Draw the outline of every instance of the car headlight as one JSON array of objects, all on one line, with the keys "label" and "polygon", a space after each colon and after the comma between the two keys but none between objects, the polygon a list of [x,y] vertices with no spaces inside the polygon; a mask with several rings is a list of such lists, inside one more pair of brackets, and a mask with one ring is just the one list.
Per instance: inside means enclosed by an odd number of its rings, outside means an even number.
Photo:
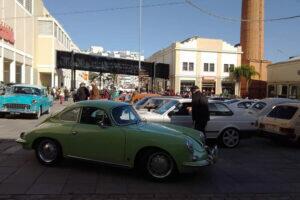
[{"label": "car headlight", "polygon": [[32,100],[32,104],[36,104],[37,102],[37,100]]},{"label": "car headlight", "polygon": [[186,146],[189,151],[189,152],[193,154],[194,152],[194,150],[193,143],[189,140],[186,141]]}]

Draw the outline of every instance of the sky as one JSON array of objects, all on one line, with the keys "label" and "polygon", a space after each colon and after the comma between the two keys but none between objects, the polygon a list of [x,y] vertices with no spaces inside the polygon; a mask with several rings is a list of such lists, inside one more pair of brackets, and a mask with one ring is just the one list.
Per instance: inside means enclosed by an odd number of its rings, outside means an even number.
[{"label": "sky", "polygon": [[[139,0],[44,0],[45,5],[53,16],[61,23],[72,39],[81,49],[86,50],[92,45],[101,46],[106,50],[115,51],[122,50],[139,51]],[[240,37],[240,23],[222,20],[205,14],[185,3],[180,4],[154,7],[146,7],[142,9],[142,34],[141,45],[142,53],[147,57],[159,50],[167,47],[172,43],[176,41],[181,41],[193,36],[197,36],[206,38],[221,39],[233,45],[239,43]],[[265,23],[265,58],[273,62],[286,60],[291,56],[295,56],[300,55],[300,18],[286,21],[268,22]],[[241,14],[241,0],[191,0],[198,6],[215,14],[232,18],[240,18]],[[300,15],[300,0],[265,0],[265,19],[290,16],[295,15]],[[143,0],[143,6],[166,3],[184,2],[184,0]],[[133,7],[133,8],[118,10],[107,10],[113,8],[119,8],[122,7]],[[64,13],[70,13],[75,11],[88,11],[75,14],[61,14]],[[88,12],[92,10],[105,10],[107,11],[91,12]]]}]

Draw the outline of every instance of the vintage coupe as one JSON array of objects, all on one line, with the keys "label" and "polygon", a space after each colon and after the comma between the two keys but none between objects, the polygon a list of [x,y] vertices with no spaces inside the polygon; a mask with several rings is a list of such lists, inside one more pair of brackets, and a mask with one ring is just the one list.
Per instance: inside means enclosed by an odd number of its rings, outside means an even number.
[{"label": "vintage coupe", "polygon": [[33,85],[17,84],[7,89],[4,96],[0,96],[0,115],[4,116],[5,114],[16,115],[25,114],[29,114],[34,116],[38,119],[43,113],[50,113],[51,108],[53,104],[53,98],[47,94],[46,88]]},{"label": "vintage coupe", "polygon": [[100,162],[114,165],[125,166],[131,168],[136,167],[149,177],[158,180],[165,180],[172,176],[178,172],[184,172],[214,163],[216,156],[217,147],[210,149],[205,145],[203,133],[188,128],[171,125],[166,126],[158,124],[141,122],[140,118],[131,105],[119,102],[95,100],[93,101],[82,101],[69,106],[60,112],[50,117],[37,127],[31,131],[26,133],[22,133],[17,141],[26,149],[34,149],[38,160],[45,165],[54,165],[63,157],[68,157]]}]

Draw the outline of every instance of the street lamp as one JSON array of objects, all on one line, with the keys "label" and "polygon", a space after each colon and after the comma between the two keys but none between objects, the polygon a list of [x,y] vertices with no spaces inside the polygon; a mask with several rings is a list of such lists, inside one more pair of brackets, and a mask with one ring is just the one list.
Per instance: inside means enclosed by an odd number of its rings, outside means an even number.
[{"label": "street lamp", "polygon": [[138,74],[139,72],[138,76],[139,78],[138,89],[140,92],[141,88],[141,75],[140,77],[141,69],[141,42],[142,32],[141,34],[142,30],[142,0],[139,0],[139,61],[138,66],[139,64],[138,68],[139,66]]}]

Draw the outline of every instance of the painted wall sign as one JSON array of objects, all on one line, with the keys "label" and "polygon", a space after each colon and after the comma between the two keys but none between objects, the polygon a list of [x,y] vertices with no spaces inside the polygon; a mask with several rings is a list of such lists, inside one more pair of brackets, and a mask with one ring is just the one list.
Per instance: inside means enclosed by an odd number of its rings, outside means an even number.
[{"label": "painted wall sign", "polygon": [[14,33],[12,28],[3,22],[1,22],[0,25],[0,38],[3,39],[8,42],[12,44],[16,43],[15,42]]}]

